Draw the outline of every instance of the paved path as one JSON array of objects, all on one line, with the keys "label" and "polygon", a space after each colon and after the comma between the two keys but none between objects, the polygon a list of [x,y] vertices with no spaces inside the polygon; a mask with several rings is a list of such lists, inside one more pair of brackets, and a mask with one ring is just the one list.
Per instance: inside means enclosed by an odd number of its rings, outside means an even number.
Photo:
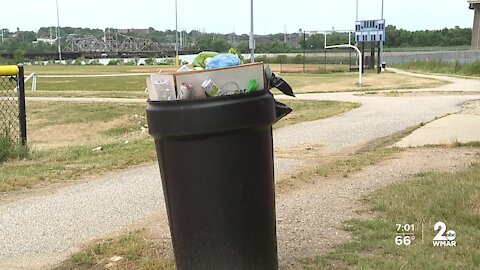
[{"label": "paved path", "polygon": [[[150,215],[158,212],[165,213],[157,165],[150,165],[107,176],[85,183],[59,189],[48,194],[39,195],[11,202],[0,204],[0,269],[43,269],[65,258],[68,254],[77,250],[81,244],[122,229],[141,221]],[[438,116],[459,111],[462,103],[469,100],[480,99],[480,95],[459,96],[455,95],[427,97],[379,97],[355,96],[351,93],[335,93],[331,94],[314,94],[300,95],[298,99],[337,100],[363,103],[360,108],[332,118],[294,125],[274,131],[274,143],[276,149],[297,147],[305,143],[310,144],[325,145],[327,151],[331,153],[364,143],[379,137],[386,136],[414,125],[431,120]],[[300,163],[282,159],[276,159],[276,173],[284,173],[299,168]],[[460,79],[456,86],[462,87]]]}]

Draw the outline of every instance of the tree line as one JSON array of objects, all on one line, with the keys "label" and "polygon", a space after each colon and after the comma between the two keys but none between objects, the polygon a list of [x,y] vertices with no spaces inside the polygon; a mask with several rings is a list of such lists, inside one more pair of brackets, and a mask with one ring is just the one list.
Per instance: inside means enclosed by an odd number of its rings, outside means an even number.
[{"label": "tree line", "polygon": [[[471,44],[472,29],[456,27],[437,30],[429,30],[409,31],[389,24],[386,28],[386,48],[419,47],[435,47],[466,46]],[[256,35],[256,52],[263,53],[285,53],[300,52],[304,50],[323,50],[325,36],[321,33],[311,35],[307,33],[299,32],[297,33],[261,35]],[[223,52],[234,46],[244,53],[248,53],[249,36],[245,34],[239,35],[233,33],[227,34],[207,33],[195,30],[188,32],[183,31],[179,33],[182,43],[181,49],[190,50],[209,50]],[[28,31],[9,32],[8,29],[3,29],[3,38],[0,42],[0,53],[7,54],[13,54],[19,50],[30,53],[51,52],[56,51],[56,46],[41,42],[35,42],[39,38],[56,39],[56,27],[41,27],[38,32]],[[161,31],[151,28],[140,30],[125,30],[121,32],[129,36],[147,39],[164,44],[166,49],[174,49],[175,37],[175,31],[171,30]],[[107,34],[115,33],[119,30],[110,28],[106,30],[85,28],[61,27],[60,31],[62,44],[65,44],[69,36],[82,37],[95,37],[101,39]],[[341,32],[328,33],[327,40],[328,45],[348,43],[349,34]],[[354,36],[352,32],[351,36],[354,43]]]}]

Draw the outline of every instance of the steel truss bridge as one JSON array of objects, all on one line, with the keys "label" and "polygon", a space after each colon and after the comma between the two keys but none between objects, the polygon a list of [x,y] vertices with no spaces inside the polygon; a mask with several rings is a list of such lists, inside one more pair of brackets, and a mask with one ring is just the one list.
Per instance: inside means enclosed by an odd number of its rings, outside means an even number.
[{"label": "steel truss bridge", "polygon": [[73,35],[68,36],[66,44],[63,51],[68,52],[101,52],[105,53],[114,52],[130,53],[135,52],[158,52],[170,50],[175,50],[174,45],[167,44],[163,44],[147,39],[137,38],[118,33],[112,33],[114,34],[107,33],[101,39],[93,36],[83,37],[77,37]]},{"label": "steel truss bridge", "polygon": [[[146,39],[136,37],[132,37],[121,33],[113,32],[115,33],[107,33],[102,37],[89,36],[85,37],[80,37],[73,35],[68,36],[65,44],[62,49],[62,58],[73,60],[82,57],[97,59],[100,58],[131,58],[138,57],[142,58],[155,57],[175,57],[175,44],[165,43],[161,43]],[[28,59],[34,59],[38,57],[45,59],[58,59],[58,52],[53,52],[31,53],[27,52],[25,56]],[[200,51],[192,50],[180,50],[180,54],[196,54]],[[0,53],[0,57],[9,59],[13,59],[13,53]]]}]

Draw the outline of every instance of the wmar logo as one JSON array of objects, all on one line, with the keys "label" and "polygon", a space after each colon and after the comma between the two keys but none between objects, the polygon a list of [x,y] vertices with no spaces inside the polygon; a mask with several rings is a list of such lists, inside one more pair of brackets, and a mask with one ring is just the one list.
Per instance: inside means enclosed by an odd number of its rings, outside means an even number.
[{"label": "wmar logo", "polygon": [[456,232],[452,230],[450,230],[446,232],[447,228],[446,224],[443,222],[437,222],[434,226],[434,231],[439,231],[433,239],[433,246],[436,247],[455,247],[456,245],[456,240],[455,242],[456,236]]}]

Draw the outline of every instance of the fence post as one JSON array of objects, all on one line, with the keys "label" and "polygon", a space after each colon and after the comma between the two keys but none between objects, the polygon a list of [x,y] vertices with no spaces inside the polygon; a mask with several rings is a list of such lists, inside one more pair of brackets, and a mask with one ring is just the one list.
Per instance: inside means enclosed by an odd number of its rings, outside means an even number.
[{"label": "fence post", "polygon": [[20,141],[22,145],[26,145],[27,143],[27,137],[26,116],[25,91],[24,74],[24,68],[23,64],[19,64],[18,67],[19,71],[18,80],[18,98],[19,112],[20,134]]}]

